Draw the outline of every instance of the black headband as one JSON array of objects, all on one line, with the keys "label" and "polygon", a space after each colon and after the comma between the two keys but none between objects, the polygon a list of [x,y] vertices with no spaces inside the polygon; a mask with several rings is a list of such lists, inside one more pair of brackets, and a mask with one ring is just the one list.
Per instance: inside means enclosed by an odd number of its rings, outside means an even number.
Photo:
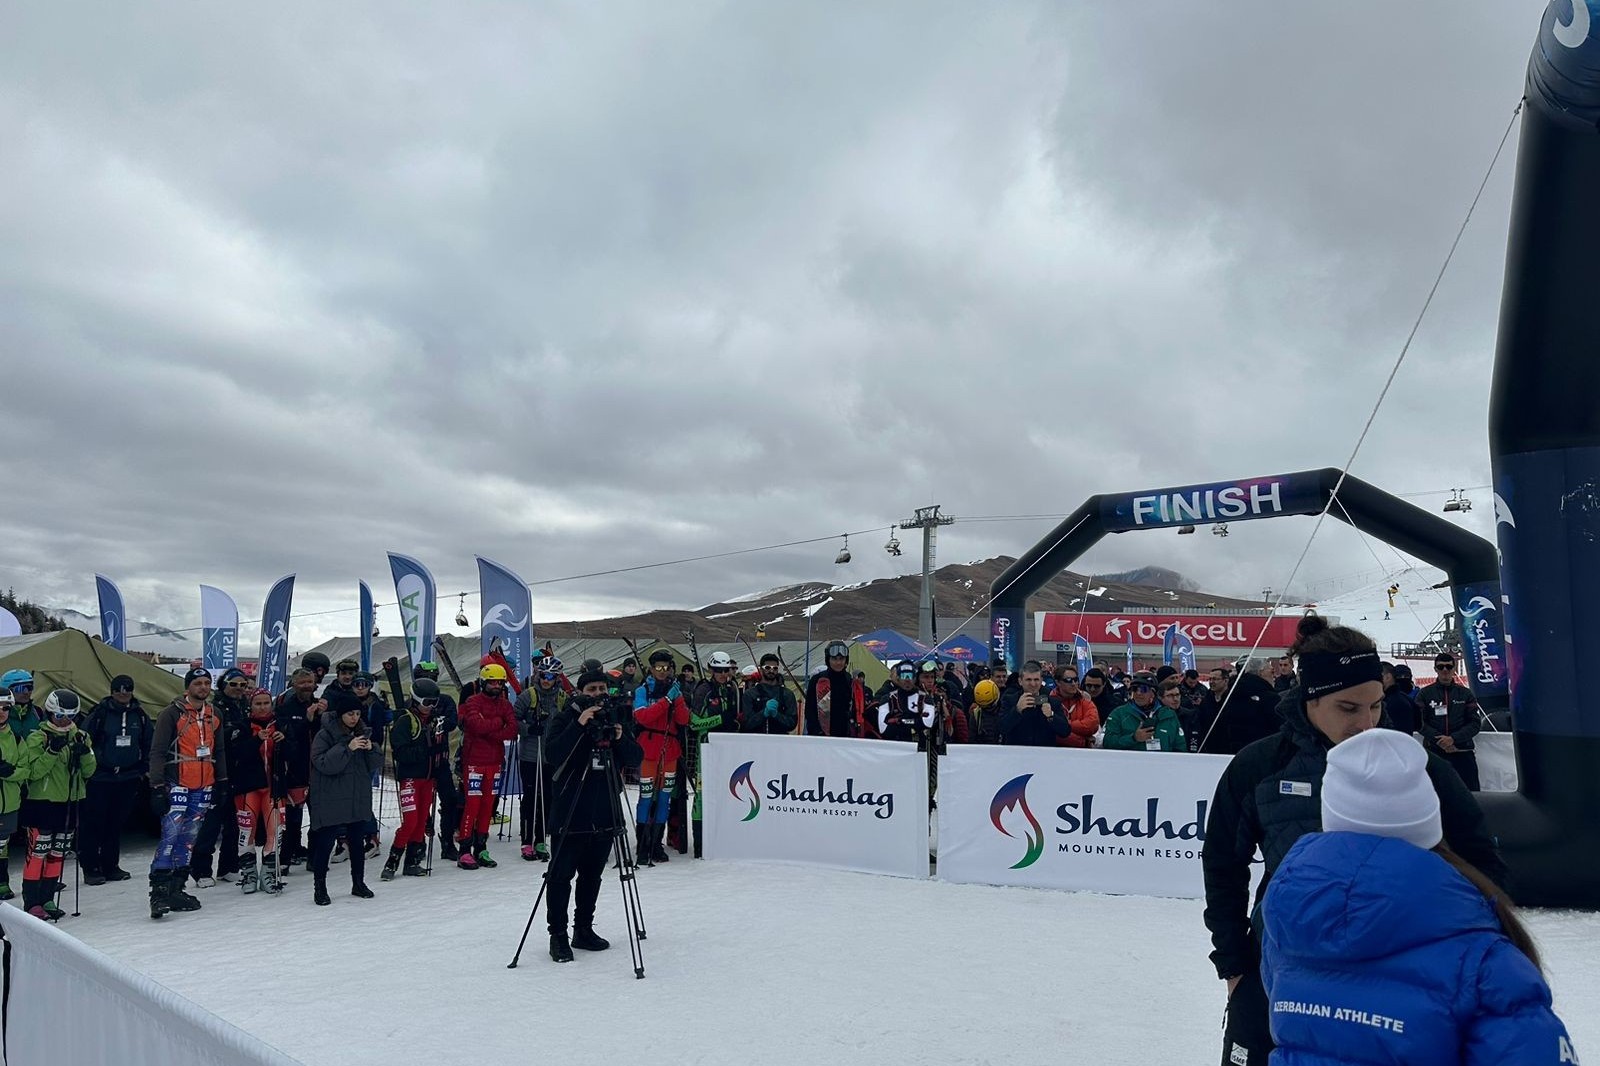
[{"label": "black headband", "polygon": [[1340,654],[1332,653],[1305,653],[1299,656],[1299,668],[1302,692],[1307,700],[1372,681],[1381,681],[1381,662],[1376,650],[1368,652]]}]

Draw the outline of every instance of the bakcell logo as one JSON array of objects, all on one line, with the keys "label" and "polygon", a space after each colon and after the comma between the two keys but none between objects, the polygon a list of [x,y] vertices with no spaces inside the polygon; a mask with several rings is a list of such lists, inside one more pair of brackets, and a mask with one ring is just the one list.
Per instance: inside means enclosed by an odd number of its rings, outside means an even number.
[{"label": "bakcell logo", "polygon": [[990,808],[991,822],[999,832],[1009,837],[1016,836],[1002,824],[1001,815],[1006,811],[1019,810],[1025,818],[1030,828],[1025,832],[1026,850],[1021,859],[1009,868],[1016,869],[1028,867],[1039,859],[1044,849],[1044,834],[1041,825],[1029,807],[1026,796],[1026,788],[1033,775],[1025,774],[1015,778],[1001,787],[994,795]]},{"label": "bakcell logo", "polygon": [[1129,624],[1129,619],[1116,618],[1106,623],[1105,628],[1107,634],[1114,639],[1121,639],[1123,635],[1122,632],[1123,627]]},{"label": "bakcell logo", "polygon": [[751,777],[753,760],[740,765],[730,777],[729,786],[730,793],[735,799],[739,799],[739,791],[742,786],[748,791],[749,801],[749,811],[740,821],[748,822],[756,818],[762,809],[758,790]]}]

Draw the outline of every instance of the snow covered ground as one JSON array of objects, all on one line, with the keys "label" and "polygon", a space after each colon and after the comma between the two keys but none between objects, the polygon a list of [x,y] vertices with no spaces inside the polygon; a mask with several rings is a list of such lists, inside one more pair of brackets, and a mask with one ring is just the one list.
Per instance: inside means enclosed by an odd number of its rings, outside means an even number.
[{"label": "snow covered ground", "polygon": [[[519,969],[506,969],[538,888],[542,865],[522,862],[508,842],[491,844],[502,866],[471,873],[437,863],[431,879],[370,880],[378,898],[366,902],[348,896],[348,866],[333,868],[331,908],[312,905],[309,875],[297,870],[282,897],[243,896],[231,884],[198,891],[203,911],[151,921],[142,879],[82,890],[82,917],[63,919],[62,928],[310,1064],[483,1063],[530,1061],[587,1064],[650,1058],[673,1064],[860,1064],[1204,1063],[1215,1061],[1224,991],[1209,967],[1200,903],[915,881],[799,867],[676,859],[640,874],[647,978],[635,981],[628,959],[615,874],[605,884],[596,926],[614,948],[559,967],[548,960],[541,912]],[[1531,913],[1560,1010],[1582,1053],[1600,1053],[1600,914]],[[123,865],[142,872],[137,853]]]}]

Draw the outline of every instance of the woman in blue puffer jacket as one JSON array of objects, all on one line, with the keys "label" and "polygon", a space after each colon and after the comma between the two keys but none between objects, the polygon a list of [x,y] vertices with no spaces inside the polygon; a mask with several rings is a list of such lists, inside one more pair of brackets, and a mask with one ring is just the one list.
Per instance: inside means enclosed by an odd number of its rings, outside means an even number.
[{"label": "woman in blue puffer jacket", "polygon": [[1280,866],[1263,900],[1263,974],[1276,1050],[1270,1061],[1281,1066],[1366,1063],[1449,1064],[1558,1064],[1579,1062],[1569,1036],[1555,1013],[1533,942],[1504,894],[1485,876],[1443,847],[1438,797],[1426,775],[1426,754],[1413,737],[1380,728],[1360,734],[1329,751],[1322,795],[1323,831],[1299,839]]}]

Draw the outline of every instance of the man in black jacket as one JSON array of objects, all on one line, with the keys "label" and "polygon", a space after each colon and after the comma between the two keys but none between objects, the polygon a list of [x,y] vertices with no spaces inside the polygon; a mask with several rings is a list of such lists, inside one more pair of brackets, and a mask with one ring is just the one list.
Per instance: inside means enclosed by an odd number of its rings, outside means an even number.
[{"label": "man in black jacket", "polygon": [[1034,660],[1023,664],[1018,676],[1020,688],[1007,692],[1002,698],[1000,729],[1002,744],[1022,746],[1054,746],[1056,737],[1069,735],[1071,731],[1068,718],[1044,691],[1041,665]]},{"label": "man in black jacket", "polygon": [[1092,667],[1084,676],[1081,686],[1084,692],[1096,706],[1102,727],[1113,711],[1124,702],[1124,694],[1114,689],[1105,670],[1099,667]]},{"label": "man in black jacket", "polygon": [[96,769],[87,784],[80,815],[78,856],[85,884],[98,886],[110,880],[128,880],[132,875],[120,868],[120,835],[137,800],[139,783],[147,766],[153,727],[148,714],[134,695],[134,680],[125,674],[112,678],[110,695],[90,712],[83,727],[91,742],[96,759]]},{"label": "man in black jacket", "polygon": [[[545,756],[551,777],[551,812],[556,828],[547,880],[546,908],[552,961],[571,962],[573,948],[598,952],[611,946],[593,930],[594,911],[605,866],[626,826],[619,797],[622,769],[639,767],[644,753],[630,733],[619,724],[597,729],[592,721],[607,698],[609,684],[605,674],[595,671],[580,675],[577,694],[547,722],[544,736]],[[567,921],[574,874],[577,881],[572,934],[569,941]]]},{"label": "man in black jacket", "polygon": [[315,672],[310,667],[299,667],[290,675],[290,690],[277,697],[275,708],[275,720],[285,739],[281,742],[285,764],[286,807],[281,848],[284,866],[279,875],[287,874],[288,865],[305,862],[309,855],[301,834],[302,825],[311,776],[311,745],[313,736],[320,728],[320,716],[327,708],[327,702],[314,695],[318,683]]},{"label": "man in black jacket", "polygon": [[1273,660],[1261,657],[1251,657],[1242,664],[1240,673],[1219,710],[1211,727],[1209,738],[1203,737],[1200,750],[1209,754],[1236,754],[1255,741],[1276,734],[1283,724],[1278,712],[1280,696],[1266,676]]},{"label": "man in black jacket", "polygon": [[[1371,652],[1371,701],[1355,708],[1317,707],[1315,723],[1299,688],[1283,696],[1281,731],[1248,746],[1234,757],[1220,779],[1208,815],[1202,861],[1206,892],[1204,919],[1215,947],[1210,956],[1219,977],[1229,982],[1228,1042],[1236,1047],[1260,1049],[1262,1064],[1271,1045],[1264,992],[1260,982],[1260,955],[1250,916],[1282,860],[1299,837],[1321,829],[1320,793],[1327,752],[1338,742],[1378,725],[1383,704],[1376,652]],[[1428,758],[1428,773],[1440,800],[1445,839],[1450,848],[1495,881],[1504,884],[1507,873],[1477,803],[1450,767],[1437,757]],[[1249,894],[1253,860],[1258,847],[1264,860],[1253,903]],[[1312,673],[1302,661],[1302,677],[1311,685]],[[1346,692],[1334,691],[1322,702],[1337,701]],[[1251,1053],[1250,1066],[1259,1060]]]},{"label": "man in black jacket", "polygon": [[1382,677],[1385,693],[1386,726],[1397,731],[1413,734],[1419,730],[1418,710],[1415,702],[1410,668],[1403,665],[1397,666],[1384,663]]},{"label": "man in black jacket", "polygon": [[1440,754],[1459,775],[1470,791],[1479,791],[1480,782],[1475,750],[1475,739],[1481,728],[1481,714],[1478,702],[1468,688],[1458,680],[1454,655],[1446,652],[1436,657],[1434,667],[1437,680],[1421,689],[1416,698],[1419,714],[1419,726],[1425,745],[1430,752]]},{"label": "man in black jacket", "polygon": [[784,685],[780,677],[781,661],[777,655],[769,652],[761,656],[759,680],[744,692],[740,718],[741,731],[748,733],[787,734],[793,733],[797,722],[797,702],[794,692]]}]

